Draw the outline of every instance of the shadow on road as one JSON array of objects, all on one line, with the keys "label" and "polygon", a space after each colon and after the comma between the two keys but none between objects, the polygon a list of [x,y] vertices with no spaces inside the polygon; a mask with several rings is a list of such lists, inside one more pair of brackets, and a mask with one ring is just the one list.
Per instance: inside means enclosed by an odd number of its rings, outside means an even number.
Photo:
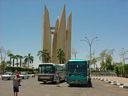
[{"label": "shadow on road", "polygon": [[67,87],[76,88],[93,88],[93,86],[83,85],[70,85]]},{"label": "shadow on road", "polygon": [[[48,85],[56,85],[58,83],[54,82],[42,82],[39,84]],[[58,84],[64,83],[64,81],[63,81]]]}]

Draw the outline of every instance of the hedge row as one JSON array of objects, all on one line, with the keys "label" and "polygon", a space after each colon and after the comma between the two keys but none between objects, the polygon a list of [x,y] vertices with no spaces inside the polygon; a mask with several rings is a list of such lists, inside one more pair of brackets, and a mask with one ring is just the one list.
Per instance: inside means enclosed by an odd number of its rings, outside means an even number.
[{"label": "hedge row", "polygon": [[116,74],[118,75],[116,76],[120,76],[127,77],[128,75],[128,64],[122,65],[124,64],[119,64],[121,65],[115,66],[115,70],[114,68]]},{"label": "hedge row", "polygon": [[107,71],[99,70],[101,71],[97,70],[93,70],[91,71],[92,75],[116,75],[120,77],[128,77],[128,64],[117,64],[112,66],[111,70],[105,70]]},{"label": "hedge row", "polygon": [[23,71],[30,73],[28,74],[33,74],[38,71],[36,70],[38,69],[27,68],[15,67],[7,67],[6,66],[5,71],[15,72],[15,70],[20,71],[20,72]]}]

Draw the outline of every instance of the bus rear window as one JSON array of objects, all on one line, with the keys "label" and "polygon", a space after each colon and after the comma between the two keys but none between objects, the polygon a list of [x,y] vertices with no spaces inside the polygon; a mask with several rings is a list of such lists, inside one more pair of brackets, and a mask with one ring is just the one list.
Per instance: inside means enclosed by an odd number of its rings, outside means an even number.
[{"label": "bus rear window", "polygon": [[86,71],[87,66],[85,62],[69,62],[67,68],[70,73],[86,73],[87,69]]},{"label": "bus rear window", "polygon": [[39,68],[39,72],[42,73],[55,73],[55,67],[52,65],[40,65]]}]

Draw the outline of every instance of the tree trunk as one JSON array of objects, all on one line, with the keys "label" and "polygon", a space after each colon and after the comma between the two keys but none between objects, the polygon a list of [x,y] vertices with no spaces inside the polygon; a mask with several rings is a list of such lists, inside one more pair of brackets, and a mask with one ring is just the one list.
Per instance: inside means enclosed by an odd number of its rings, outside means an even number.
[{"label": "tree trunk", "polygon": [[13,68],[14,66],[14,58],[13,60]]},{"label": "tree trunk", "polygon": [[20,66],[21,68],[21,64],[22,62],[20,58]]}]

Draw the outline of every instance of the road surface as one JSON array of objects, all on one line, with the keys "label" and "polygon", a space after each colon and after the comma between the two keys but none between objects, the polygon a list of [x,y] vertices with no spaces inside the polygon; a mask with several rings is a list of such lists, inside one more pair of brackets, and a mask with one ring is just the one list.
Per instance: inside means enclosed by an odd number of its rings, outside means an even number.
[{"label": "road surface", "polygon": [[[43,84],[37,81],[37,78],[30,78],[26,80],[22,80],[20,88],[19,96],[128,96],[128,89],[120,88],[115,85],[112,85],[102,81],[98,80],[92,80],[93,86],[92,88],[84,87],[69,87],[65,82],[60,84],[60,87],[57,87],[56,84]],[[0,80],[0,96],[13,96],[12,85],[12,80],[7,80],[9,81]]]}]

